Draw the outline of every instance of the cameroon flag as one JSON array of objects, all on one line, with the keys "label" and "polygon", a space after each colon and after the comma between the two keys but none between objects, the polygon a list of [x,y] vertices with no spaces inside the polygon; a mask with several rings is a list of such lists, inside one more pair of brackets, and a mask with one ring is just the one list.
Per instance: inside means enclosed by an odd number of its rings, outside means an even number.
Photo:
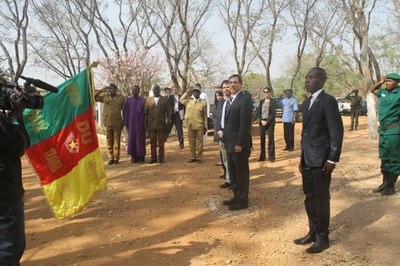
[{"label": "cameroon flag", "polygon": [[57,219],[64,219],[78,212],[88,203],[95,192],[106,189],[106,179],[104,167],[99,147],[94,120],[93,95],[94,89],[91,70],[84,70],[58,86],[59,93],[45,93],[43,109],[37,110],[26,109],[24,113],[24,117],[26,128],[30,137],[31,146],[25,151],[39,178],[45,195],[54,214]]}]

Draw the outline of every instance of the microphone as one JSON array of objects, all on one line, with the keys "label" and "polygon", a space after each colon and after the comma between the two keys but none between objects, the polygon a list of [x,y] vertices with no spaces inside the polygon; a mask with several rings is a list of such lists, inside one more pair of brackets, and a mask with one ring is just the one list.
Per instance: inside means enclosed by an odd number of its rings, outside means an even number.
[{"label": "microphone", "polygon": [[24,79],[25,80],[29,83],[37,87],[44,89],[48,91],[50,91],[54,93],[58,93],[58,88],[55,87],[45,82],[38,79],[29,78],[29,77],[20,76],[20,78]]}]

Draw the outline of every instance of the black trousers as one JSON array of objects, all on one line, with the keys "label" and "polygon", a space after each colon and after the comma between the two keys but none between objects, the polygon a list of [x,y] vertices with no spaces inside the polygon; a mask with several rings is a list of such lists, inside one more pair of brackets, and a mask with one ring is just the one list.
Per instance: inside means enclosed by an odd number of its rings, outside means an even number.
[{"label": "black trousers", "polygon": [[179,112],[176,112],[171,115],[171,122],[167,127],[165,133],[165,140],[166,140],[171,132],[173,126],[175,126],[177,132],[178,140],[180,145],[184,145],[183,131],[182,126],[182,120],[181,120]]},{"label": "black trousers", "polygon": [[284,122],[283,124],[284,130],[284,137],[286,145],[286,149],[294,149],[294,128],[295,124],[293,123],[288,122]]},{"label": "black trousers", "polygon": [[268,136],[268,160],[270,161],[274,161],[275,159],[275,148],[274,133],[274,129],[275,125],[268,124],[264,126],[260,123],[259,127],[260,129],[260,159],[264,160],[266,157],[265,149],[266,143],[266,133]]},{"label": "black trousers", "polygon": [[246,203],[248,202],[249,190],[249,163],[248,159],[250,154],[250,151],[243,150],[243,151],[239,153],[233,152],[227,152],[228,166],[231,183],[230,189],[234,192],[234,198],[239,202]]},{"label": "black trousers", "polygon": [[328,240],[330,219],[330,194],[329,190],[331,181],[331,175],[326,176],[320,167],[308,167],[303,161],[302,166],[302,171],[303,191],[306,197],[304,202],[309,224],[309,235],[315,235],[317,240]]}]

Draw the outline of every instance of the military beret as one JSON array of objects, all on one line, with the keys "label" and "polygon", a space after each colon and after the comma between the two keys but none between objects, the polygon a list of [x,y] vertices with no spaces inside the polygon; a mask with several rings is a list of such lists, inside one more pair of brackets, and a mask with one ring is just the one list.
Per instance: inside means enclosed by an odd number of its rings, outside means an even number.
[{"label": "military beret", "polygon": [[397,73],[390,73],[386,75],[386,77],[387,79],[400,80],[400,75]]}]

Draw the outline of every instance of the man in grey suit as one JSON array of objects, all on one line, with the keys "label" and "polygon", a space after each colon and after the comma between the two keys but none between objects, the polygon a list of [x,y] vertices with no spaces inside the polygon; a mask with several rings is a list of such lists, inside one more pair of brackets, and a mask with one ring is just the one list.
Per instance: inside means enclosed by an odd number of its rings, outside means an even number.
[{"label": "man in grey suit", "polygon": [[248,208],[249,182],[249,163],[248,159],[251,151],[251,137],[250,132],[252,113],[252,104],[251,100],[242,90],[242,86],[243,82],[241,76],[234,74],[229,79],[229,84],[232,95],[232,99],[229,104],[225,109],[225,123],[223,131],[222,142],[224,145],[227,152],[228,166],[231,182],[230,188],[234,194],[233,198],[223,201],[223,205],[229,206],[229,210],[239,210]]},{"label": "man in grey suit", "polygon": [[329,232],[330,212],[330,194],[329,189],[331,181],[331,174],[340,157],[343,139],[343,123],[338,108],[338,104],[334,97],[324,92],[323,87],[327,77],[325,70],[318,67],[313,67],[306,76],[305,89],[312,94],[303,104],[303,124],[301,146],[301,160],[299,164],[299,170],[302,174],[303,190],[306,197],[305,202],[305,207],[309,222],[309,233],[304,237],[294,240],[294,243],[298,245],[306,245],[315,242],[312,246],[305,250],[308,253],[318,253],[329,247],[329,240],[328,236]]}]

